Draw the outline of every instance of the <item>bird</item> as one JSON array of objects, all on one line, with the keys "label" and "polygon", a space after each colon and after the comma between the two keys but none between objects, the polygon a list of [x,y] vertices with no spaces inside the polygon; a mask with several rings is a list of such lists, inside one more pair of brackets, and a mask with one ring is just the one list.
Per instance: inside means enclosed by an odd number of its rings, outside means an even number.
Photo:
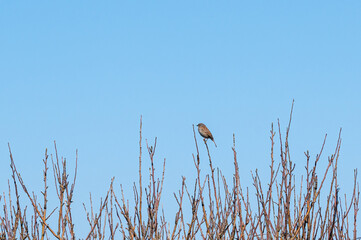
[{"label": "bird", "polygon": [[207,128],[205,124],[201,123],[199,123],[198,125],[197,123],[198,130],[200,135],[205,139],[211,139],[214,143],[217,148],[217,146],[215,142],[212,134],[208,128]]}]

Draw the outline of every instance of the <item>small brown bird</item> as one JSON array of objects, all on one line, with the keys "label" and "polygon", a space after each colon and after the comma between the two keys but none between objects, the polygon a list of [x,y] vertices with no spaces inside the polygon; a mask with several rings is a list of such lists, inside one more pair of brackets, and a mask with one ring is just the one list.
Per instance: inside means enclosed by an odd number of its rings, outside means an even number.
[{"label": "small brown bird", "polygon": [[199,130],[200,135],[206,139],[211,139],[214,143],[217,148],[217,146],[215,142],[212,134],[208,128],[202,123],[200,123],[196,126],[198,127],[198,132]]}]

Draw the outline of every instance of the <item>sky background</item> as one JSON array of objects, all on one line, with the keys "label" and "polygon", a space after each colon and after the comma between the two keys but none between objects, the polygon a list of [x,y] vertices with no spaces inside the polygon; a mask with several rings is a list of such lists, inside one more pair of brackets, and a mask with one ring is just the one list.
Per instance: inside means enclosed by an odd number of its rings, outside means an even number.
[{"label": "sky background", "polygon": [[[309,150],[313,161],[319,151],[326,132],[328,136],[320,167],[327,165],[327,157],[334,152],[339,132],[342,126],[342,143],[338,173],[341,196],[352,194],[353,170],[361,167],[360,149],[361,145],[361,1],[225,1],[159,1],[155,2],[113,1],[100,2],[96,1],[0,1],[0,193],[7,192],[7,181],[11,176],[8,143],[10,143],[16,165],[30,189],[39,194],[42,187],[42,161],[46,147],[49,154],[54,154],[54,139],[57,143],[59,155],[67,158],[69,172],[74,168],[76,148],[79,152],[78,172],[74,202],[76,228],[82,234],[88,231],[82,203],[89,203],[88,196],[90,191],[96,204],[106,193],[111,179],[114,175],[116,188],[123,184],[126,198],[133,200],[132,183],[138,180],[139,132],[140,115],[143,115],[143,137],[151,144],[157,136],[156,170],[160,171],[163,159],[167,160],[163,198],[163,205],[171,222],[176,209],[173,193],[180,189],[183,175],[192,186],[195,176],[192,154],[196,153],[192,125],[201,122],[205,123],[213,133],[218,149],[209,144],[215,167],[219,167],[228,179],[232,178],[233,170],[232,134],[235,133],[242,186],[252,188],[251,171],[257,169],[268,182],[270,155],[269,127],[280,119],[282,134],[285,134],[293,98],[295,102],[289,141],[292,160],[296,165],[297,177],[304,173],[305,151]],[[209,172],[205,147],[197,134],[203,172]],[[149,161],[143,147],[144,173],[146,177]],[[54,192],[53,178],[49,176],[49,182]],[[274,156],[279,157],[279,143]],[[53,191],[50,199],[57,199]]]}]

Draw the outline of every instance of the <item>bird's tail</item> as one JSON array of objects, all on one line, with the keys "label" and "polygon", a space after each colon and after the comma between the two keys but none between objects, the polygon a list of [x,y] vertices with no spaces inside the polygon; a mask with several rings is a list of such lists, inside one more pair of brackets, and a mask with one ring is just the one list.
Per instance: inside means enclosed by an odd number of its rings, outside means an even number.
[{"label": "bird's tail", "polygon": [[214,140],[211,140],[214,142],[215,146],[216,148],[217,146]]}]

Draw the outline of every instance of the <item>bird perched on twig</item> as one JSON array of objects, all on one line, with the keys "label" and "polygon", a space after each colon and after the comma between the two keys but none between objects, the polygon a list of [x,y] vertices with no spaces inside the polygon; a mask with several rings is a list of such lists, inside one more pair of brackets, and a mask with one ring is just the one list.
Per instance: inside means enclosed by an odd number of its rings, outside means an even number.
[{"label": "bird perched on twig", "polygon": [[202,123],[197,124],[198,130],[201,136],[206,139],[211,139],[214,143],[217,148],[217,146],[215,142],[212,134],[208,128]]}]

